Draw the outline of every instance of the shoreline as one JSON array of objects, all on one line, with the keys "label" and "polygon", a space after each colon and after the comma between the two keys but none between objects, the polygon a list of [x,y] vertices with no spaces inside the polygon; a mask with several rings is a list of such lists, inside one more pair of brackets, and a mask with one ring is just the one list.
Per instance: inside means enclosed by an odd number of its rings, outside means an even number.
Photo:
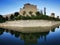
[{"label": "shoreline", "polygon": [[5,28],[11,30],[22,32],[42,32],[49,31],[55,27],[59,26],[60,25],[60,21],[54,21],[42,20],[20,20],[16,21],[8,21],[4,23],[0,23],[0,28]]}]

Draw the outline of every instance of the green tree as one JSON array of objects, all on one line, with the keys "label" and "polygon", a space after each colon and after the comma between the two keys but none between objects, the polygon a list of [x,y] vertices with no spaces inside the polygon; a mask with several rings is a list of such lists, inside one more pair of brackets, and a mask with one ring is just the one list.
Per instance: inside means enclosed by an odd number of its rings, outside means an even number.
[{"label": "green tree", "polygon": [[10,20],[14,20],[14,15],[12,14],[11,13]]},{"label": "green tree", "polygon": [[0,16],[0,23],[1,23],[5,22],[5,18],[1,15]]},{"label": "green tree", "polygon": [[5,20],[6,18],[6,21],[8,21],[8,17],[6,16]]},{"label": "green tree", "polygon": [[19,12],[15,12],[14,15],[16,18],[19,14]]},{"label": "green tree", "polygon": [[27,15],[25,18],[25,20],[31,19],[31,17]]},{"label": "green tree", "polygon": [[37,11],[36,14],[38,16],[40,16],[41,15],[39,11]]}]

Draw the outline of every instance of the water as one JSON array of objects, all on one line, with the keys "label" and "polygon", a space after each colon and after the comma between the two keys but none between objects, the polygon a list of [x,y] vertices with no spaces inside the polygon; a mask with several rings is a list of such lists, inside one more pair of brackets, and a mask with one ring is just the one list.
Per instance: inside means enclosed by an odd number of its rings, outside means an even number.
[{"label": "water", "polygon": [[0,45],[60,45],[60,27],[58,27],[54,28],[55,29],[48,31],[50,32],[46,32],[34,33],[23,33],[10,30],[0,28]]}]

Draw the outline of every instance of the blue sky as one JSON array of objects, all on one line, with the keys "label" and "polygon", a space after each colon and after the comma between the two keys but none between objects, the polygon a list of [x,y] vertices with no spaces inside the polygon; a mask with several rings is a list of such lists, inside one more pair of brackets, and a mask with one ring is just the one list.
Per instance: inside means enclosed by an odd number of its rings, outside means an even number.
[{"label": "blue sky", "polygon": [[4,15],[7,14],[16,12],[20,10],[20,8],[22,8],[23,7],[25,3],[30,3],[36,5],[37,5],[37,6],[39,10],[43,10],[44,8],[45,7],[46,7],[47,13],[47,15],[49,15],[53,12],[57,15],[55,16],[60,15],[60,0],[0,0],[0,14]]}]

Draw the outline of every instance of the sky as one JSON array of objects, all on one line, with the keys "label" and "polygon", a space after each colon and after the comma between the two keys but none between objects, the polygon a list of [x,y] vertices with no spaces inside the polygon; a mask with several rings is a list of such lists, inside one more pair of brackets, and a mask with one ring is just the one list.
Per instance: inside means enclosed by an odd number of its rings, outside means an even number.
[{"label": "sky", "polygon": [[0,0],[0,14],[3,15],[9,14],[20,11],[20,8],[23,8],[24,4],[29,3],[35,5],[37,5],[38,10],[41,11],[39,10],[44,10],[44,7],[46,7],[47,16],[48,15],[52,14],[50,13],[55,13],[56,16],[60,16],[60,0]]}]

